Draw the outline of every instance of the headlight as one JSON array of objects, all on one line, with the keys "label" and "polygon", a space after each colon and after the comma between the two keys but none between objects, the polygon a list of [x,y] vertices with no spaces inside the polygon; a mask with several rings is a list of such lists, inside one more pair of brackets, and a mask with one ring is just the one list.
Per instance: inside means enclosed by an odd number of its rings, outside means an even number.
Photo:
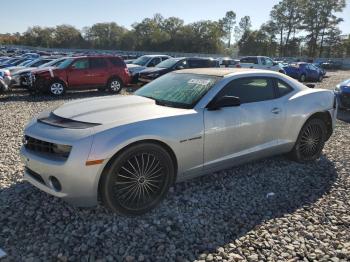
[{"label": "headlight", "polygon": [[72,147],[68,145],[54,144],[53,143],[52,149],[54,153],[59,155],[63,157],[68,157],[70,153]]},{"label": "headlight", "polygon": [[154,74],[149,74],[149,77],[155,78],[159,76],[159,73],[152,73]]}]

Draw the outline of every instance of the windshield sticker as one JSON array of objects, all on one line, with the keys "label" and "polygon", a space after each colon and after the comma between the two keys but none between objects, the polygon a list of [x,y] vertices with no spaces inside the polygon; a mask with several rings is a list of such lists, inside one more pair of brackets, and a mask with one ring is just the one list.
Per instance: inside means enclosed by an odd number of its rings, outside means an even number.
[{"label": "windshield sticker", "polygon": [[206,85],[210,84],[211,80],[207,79],[190,79],[188,82],[188,84],[202,85],[206,86]]}]

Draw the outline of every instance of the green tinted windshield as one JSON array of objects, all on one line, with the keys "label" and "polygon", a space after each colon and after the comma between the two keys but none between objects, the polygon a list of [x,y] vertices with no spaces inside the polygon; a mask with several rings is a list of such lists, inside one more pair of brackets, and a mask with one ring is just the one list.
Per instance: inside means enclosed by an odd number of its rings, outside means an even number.
[{"label": "green tinted windshield", "polygon": [[151,82],[134,93],[137,95],[150,98],[155,100],[157,104],[166,106],[182,108],[193,108],[194,106],[207,92],[220,78],[215,76],[202,75],[186,73],[169,73]]},{"label": "green tinted windshield", "polygon": [[156,65],[157,68],[169,68],[173,67],[176,63],[180,61],[179,59],[175,59],[172,58],[168,59]]}]

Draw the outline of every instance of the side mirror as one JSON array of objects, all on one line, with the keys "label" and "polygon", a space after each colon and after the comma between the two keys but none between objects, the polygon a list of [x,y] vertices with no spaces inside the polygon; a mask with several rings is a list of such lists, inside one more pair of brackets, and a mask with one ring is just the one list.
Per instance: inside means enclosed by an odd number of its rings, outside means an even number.
[{"label": "side mirror", "polygon": [[310,88],[314,88],[315,86],[315,84],[306,84],[306,86]]},{"label": "side mirror", "polygon": [[207,105],[207,109],[211,111],[221,109],[219,108],[228,107],[233,107],[240,106],[241,104],[241,102],[239,98],[234,96],[223,96],[210,102],[208,106]]}]

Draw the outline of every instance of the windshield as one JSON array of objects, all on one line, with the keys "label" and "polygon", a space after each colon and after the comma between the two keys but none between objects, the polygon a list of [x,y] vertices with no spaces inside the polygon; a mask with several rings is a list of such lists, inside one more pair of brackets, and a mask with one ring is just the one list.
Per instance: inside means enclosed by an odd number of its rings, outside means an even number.
[{"label": "windshield", "polygon": [[39,66],[39,68],[41,68],[53,66],[57,66],[61,64],[61,63],[65,61],[65,59],[55,59],[57,60],[53,60]]},{"label": "windshield", "polygon": [[147,56],[146,56],[142,56],[132,62],[132,64],[140,65],[141,66],[145,66],[147,62],[152,58]]},{"label": "windshield", "polygon": [[74,60],[73,58],[69,58],[69,59],[64,60],[64,62],[63,62],[57,66],[59,69],[64,69],[68,67],[73,61]]},{"label": "windshield", "polygon": [[201,75],[195,74],[175,73],[171,73],[163,76],[151,82],[135,92],[135,95],[146,97],[155,100],[158,105],[180,108],[193,108],[195,105],[207,92],[220,78],[215,76]]},{"label": "windshield", "polygon": [[156,65],[155,67],[160,68],[170,68],[174,66],[178,61],[181,61],[178,59],[168,59]]}]

